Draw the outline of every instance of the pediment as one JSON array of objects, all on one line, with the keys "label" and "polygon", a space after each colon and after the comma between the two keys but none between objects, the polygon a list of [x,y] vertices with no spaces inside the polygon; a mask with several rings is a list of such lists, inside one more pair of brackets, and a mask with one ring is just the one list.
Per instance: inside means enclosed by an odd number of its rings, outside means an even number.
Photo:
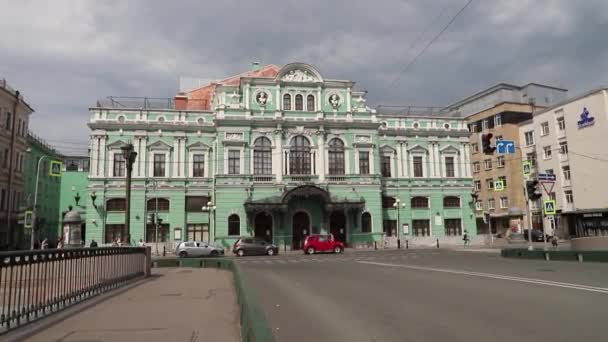
[{"label": "pediment", "polygon": [[113,149],[122,148],[120,147],[124,146],[128,145],[128,143],[124,141],[120,140],[118,140],[112,143],[107,145],[107,148]]},{"label": "pediment", "polygon": [[148,145],[148,149],[171,149],[171,145],[168,144],[161,140],[156,141]]},{"label": "pediment", "polygon": [[448,152],[449,153],[459,153],[459,151],[457,148],[450,144],[447,145],[439,149],[440,152],[444,153]]},{"label": "pediment", "polygon": [[380,146],[380,151],[385,152],[396,152],[396,149],[389,145],[385,144],[384,144]]},{"label": "pediment", "polygon": [[315,68],[308,64],[304,63],[290,63],[285,66],[281,69],[277,75],[276,79],[281,81],[288,82],[295,82],[308,83],[323,82],[323,79],[320,74]]},{"label": "pediment", "polygon": [[408,151],[413,152],[428,152],[428,149],[423,146],[419,144],[416,144],[408,148]]},{"label": "pediment", "polygon": [[210,148],[211,147],[201,142],[194,142],[194,143],[187,145],[187,149],[192,150],[196,149],[203,150],[209,150]]}]

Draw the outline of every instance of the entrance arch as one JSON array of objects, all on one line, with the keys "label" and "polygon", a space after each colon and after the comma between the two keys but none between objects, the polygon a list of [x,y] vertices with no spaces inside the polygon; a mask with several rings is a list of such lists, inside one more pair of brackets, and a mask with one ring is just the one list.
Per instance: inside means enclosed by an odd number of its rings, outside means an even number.
[{"label": "entrance arch", "polygon": [[293,215],[292,222],[292,249],[294,250],[302,248],[303,242],[305,237],[310,235],[311,231],[310,222],[310,217],[306,212],[300,211]]},{"label": "entrance arch", "polygon": [[331,213],[330,218],[330,231],[336,240],[346,243],[346,217],[344,211],[336,210]]},{"label": "entrance arch", "polygon": [[[260,212],[255,216],[254,223],[254,236],[265,240],[270,243],[272,242],[273,238],[273,231],[272,227],[273,221],[271,215],[265,212]],[[269,234],[266,233],[269,232]]]}]

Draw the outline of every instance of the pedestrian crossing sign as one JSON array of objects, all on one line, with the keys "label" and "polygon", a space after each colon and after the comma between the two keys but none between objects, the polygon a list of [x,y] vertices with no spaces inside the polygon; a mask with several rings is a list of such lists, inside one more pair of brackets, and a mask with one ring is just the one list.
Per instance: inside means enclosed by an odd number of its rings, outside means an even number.
[{"label": "pedestrian crossing sign", "polygon": [[501,180],[497,180],[495,181],[494,182],[494,190],[497,191],[504,191],[504,182]]},{"label": "pedestrian crossing sign", "polygon": [[556,213],[556,201],[554,200],[545,200],[544,203],[544,214],[547,215],[555,215]]},{"label": "pedestrian crossing sign", "polygon": [[525,161],[524,161],[522,166],[523,168],[523,174],[525,177],[529,177],[531,174],[531,168],[532,166],[531,161],[527,160]]},{"label": "pedestrian crossing sign", "polygon": [[61,171],[62,167],[62,162],[60,161],[52,161],[50,162],[50,166],[49,175],[52,176],[57,177],[61,177],[62,173]]}]

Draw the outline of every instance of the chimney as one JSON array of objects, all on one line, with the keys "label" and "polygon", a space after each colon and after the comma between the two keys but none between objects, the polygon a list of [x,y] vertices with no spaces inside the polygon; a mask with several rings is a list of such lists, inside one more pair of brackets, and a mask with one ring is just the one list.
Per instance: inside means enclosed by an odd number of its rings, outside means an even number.
[{"label": "chimney", "polygon": [[260,62],[256,61],[254,61],[253,63],[252,61],[252,65],[251,69],[252,71],[256,71],[260,69]]},{"label": "chimney", "polygon": [[187,109],[188,99],[187,95],[183,92],[180,92],[175,96],[174,101],[174,109],[179,110],[185,110]]}]

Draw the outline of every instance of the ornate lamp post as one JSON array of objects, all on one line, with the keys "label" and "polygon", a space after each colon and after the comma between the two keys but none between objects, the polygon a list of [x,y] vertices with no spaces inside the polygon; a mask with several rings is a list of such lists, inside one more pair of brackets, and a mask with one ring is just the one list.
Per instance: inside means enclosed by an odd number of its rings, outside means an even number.
[{"label": "ornate lamp post", "polygon": [[[207,225],[209,232],[207,242],[210,243],[210,238],[211,228],[210,230],[211,217],[212,213],[216,210],[216,206],[212,204],[214,203],[210,201],[206,205],[202,207],[202,211],[208,213],[208,227]],[[215,241],[215,230],[213,231],[214,239]],[[215,228],[215,224],[214,222],[214,226]]]},{"label": "ornate lamp post", "polygon": [[400,250],[401,246],[401,242],[400,238],[401,234],[400,227],[400,210],[401,208],[405,208],[405,203],[401,203],[400,199],[396,198],[394,204],[393,202],[393,206],[396,210],[397,216],[397,227],[396,231],[397,239],[397,246]]},{"label": "ornate lamp post", "polygon": [[131,177],[133,164],[136,159],[137,154],[134,150],[134,146],[130,143],[121,147],[124,159],[126,160],[126,195],[125,226],[127,237],[127,243],[130,243],[130,206],[131,184]]}]

